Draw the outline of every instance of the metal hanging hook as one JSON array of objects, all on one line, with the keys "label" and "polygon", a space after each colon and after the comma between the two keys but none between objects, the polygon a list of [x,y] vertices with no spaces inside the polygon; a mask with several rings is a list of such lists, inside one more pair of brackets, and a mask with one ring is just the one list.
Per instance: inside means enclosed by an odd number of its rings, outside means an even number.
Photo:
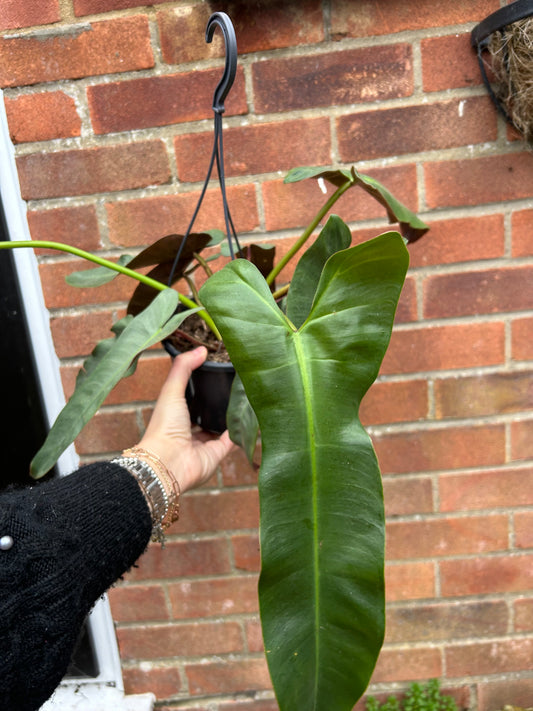
[{"label": "metal hanging hook", "polygon": [[205,181],[192,217],[173,262],[167,285],[172,284],[174,274],[188,237],[191,232],[205,195],[215,162],[216,163],[222,200],[228,245],[231,258],[235,258],[234,240],[237,253],[242,252],[230,212],[226,195],[222,127],[222,115],[225,111],[224,102],[234,82],[237,66],[237,45],[234,27],[231,20],[227,14],[222,12],[216,12],[209,18],[205,35],[207,44],[212,41],[216,26],[220,27],[224,35],[225,43],[225,67],[223,75],[215,90],[213,100],[214,122],[214,141],[212,153]]},{"label": "metal hanging hook", "polygon": [[232,23],[228,15],[223,12],[215,12],[209,19],[206,29],[206,42],[211,44],[216,26],[220,27],[223,33],[225,42],[225,66],[223,75],[214,92],[213,105],[213,112],[222,114],[225,111],[224,102],[232,86],[235,79],[237,66],[237,45],[235,31]]}]

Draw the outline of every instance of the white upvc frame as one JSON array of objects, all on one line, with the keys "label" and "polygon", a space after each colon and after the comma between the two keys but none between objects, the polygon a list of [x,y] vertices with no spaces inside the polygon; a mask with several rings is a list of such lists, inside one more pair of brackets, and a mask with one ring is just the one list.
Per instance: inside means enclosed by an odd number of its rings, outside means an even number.
[{"label": "white upvc frame", "polygon": [[[90,615],[88,628],[93,642],[99,670],[98,677],[91,679],[80,679],[72,678],[64,681],[51,699],[42,707],[42,711],[93,711],[97,708],[101,711],[152,711],[155,698],[153,694],[143,694],[125,697],[124,693],[119,652],[108,600],[105,596],[97,602]],[[65,402],[61,380],[59,362],[54,349],[49,322],[49,315],[45,306],[36,257],[31,249],[16,249],[12,251],[21,292],[25,316],[32,339],[32,346],[47,420],[50,426]],[[8,232],[12,240],[30,240],[26,212],[26,206],[21,197],[13,145],[10,139],[2,92],[0,92],[0,194],[3,204]],[[79,461],[73,445],[58,460],[57,469],[60,475],[65,475],[76,469]]]}]

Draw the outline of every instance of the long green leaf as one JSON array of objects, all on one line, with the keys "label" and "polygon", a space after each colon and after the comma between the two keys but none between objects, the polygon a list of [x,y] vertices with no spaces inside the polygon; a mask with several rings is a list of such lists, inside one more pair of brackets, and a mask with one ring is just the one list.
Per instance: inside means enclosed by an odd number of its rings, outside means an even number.
[{"label": "long green leaf", "polygon": [[281,711],[349,711],[366,688],[380,650],[384,629],[384,520],[381,478],[373,447],[358,418],[359,403],[376,376],[389,341],[394,314],[408,264],[407,251],[399,233],[388,233],[371,241],[334,254],[325,265],[310,315],[298,330],[278,308],[255,267],[238,259],[213,276],[201,289],[201,299],[215,320],[259,420],[264,454],[259,477],[262,564],[259,593],[264,642],[272,680]]},{"label": "long green leaf", "polygon": [[312,178],[323,178],[338,188],[350,182],[354,187],[359,186],[381,204],[385,207],[390,224],[395,222],[399,224],[401,233],[408,242],[413,242],[421,238],[429,229],[428,225],[398,200],[377,180],[359,172],[353,167],[349,171],[344,169],[328,170],[318,167],[301,167],[290,170],[283,182],[288,183],[293,183]]},{"label": "long green leaf", "polygon": [[62,453],[74,440],[100,407],[111,390],[127,372],[133,360],[143,351],[166,337],[176,329],[182,321],[195,310],[189,310],[173,316],[178,303],[178,295],[174,290],[166,289],[159,294],[145,311],[131,321],[95,366],[78,383],[75,391],[56,419],[43,445],[33,459],[30,468],[31,475],[38,479],[49,471]]},{"label": "long green leaf", "polygon": [[250,463],[253,463],[253,457],[257,441],[259,429],[257,418],[254,411],[249,402],[240,377],[236,374],[233,381],[231,392],[226,415],[226,421],[231,440],[243,449]]},{"label": "long green leaf", "polygon": [[307,249],[298,262],[292,279],[287,302],[287,315],[297,328],[301,325],[309,314],[322,271],[325,264],[331,255],[350,246],[352,237],[349,228],[338,216],[331,216],[316,241]]},{"label": "long green leaf", "polygon": [[358,184],[369,194],[386,208],[389,222],[398,222],[400,227],[401,232],[407,241],[411,243],[421,238],[430,228],[421,219],[398,200],[377,180],[367,175],[360,173],[352,167],[352,172]]},{"label": "long green leaf", "polygon": [[89,356],[84,361],[82,367],[78,373],[76,383],[78,384],[94,369],[107,353],[116,341],[116,339],[125,329],[129,323],[133,320],[133,316],[127,315],[116,322],[110,327],[115,336],[109,338],[103,339],[98,342]]},{"label": "long green leaf", "polygon": [[[97,267],[73,272],[65,276],[65,281],[71,286],[82,288],[88,288],[101,286],[112,281],[120,273],[104,266]],[[132,255],[124,254],[118,258],[117,263],[123,266],[128,265],[134,258]]]},{"label": "long green leaf", "polygon": [[348,181],[352,181],[353,177],[350,171],[344,169],[326,170],[322,167],[313,167],[297,167],[290,170],[285,177],[284,183],[293,183],[312,178],[322,178],[333,184],[337,187],[343,185]]}]

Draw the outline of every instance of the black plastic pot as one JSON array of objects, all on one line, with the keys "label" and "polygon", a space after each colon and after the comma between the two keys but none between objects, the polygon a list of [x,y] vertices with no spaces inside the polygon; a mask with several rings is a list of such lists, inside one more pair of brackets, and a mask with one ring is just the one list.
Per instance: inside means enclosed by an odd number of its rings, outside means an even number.
[{"label": "black plastic pot", "polygon": [[[186,398],[192,422],[208,432],[220,434],[226,429],[226,413],[235,372],[233,365],[229,363],[207,361],[193,372],[186,389]],[[175,357],[180,354],[170,342],[164,341],[163,345],[171,357]]]}]

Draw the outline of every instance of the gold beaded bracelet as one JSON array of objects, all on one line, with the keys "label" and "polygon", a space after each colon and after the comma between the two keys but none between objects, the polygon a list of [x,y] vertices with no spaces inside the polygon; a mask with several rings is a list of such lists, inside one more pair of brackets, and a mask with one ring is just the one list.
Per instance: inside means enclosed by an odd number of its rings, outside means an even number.
[{"label": "gold beaded bracelet", "polygon": [[112,463],[117,463],[129,471],[137,480],[144,494],[149,506],[153,523],[152,540],[164,544],[164,531],[179,518],[179,502],[180,492],[179,485],[175,477],[167,468],[156,454],[138,446],[123,451],[120,457],[114,459]]}]

